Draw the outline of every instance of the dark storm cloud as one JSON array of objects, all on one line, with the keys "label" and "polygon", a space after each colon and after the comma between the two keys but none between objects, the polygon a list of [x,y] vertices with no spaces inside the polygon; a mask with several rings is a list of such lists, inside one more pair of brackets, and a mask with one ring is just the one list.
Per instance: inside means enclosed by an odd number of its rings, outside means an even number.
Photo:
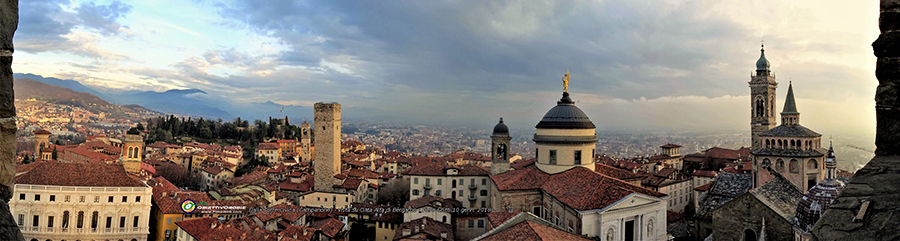
[{"label": "dark storm cloud", "polygon": [[[388,84],[404,85],[424,90],[476,91],[486,93],[505,90],[524,91],[521,86],[533,88],[558,88],[560,75],[567,69],[573,73],[573,87],[622,98],[655,97],[670,95],[671,85],[689,85],[702,86],[700,95],[716,96],[727,93],[733,89],[709,82],[721,82],[722,78],[704,66],[719,62],[730,62],[735,55],[748,55],[743,51],[730,48],[731,44],[748,39],[745,28],[729,20],[714,15],[702,18],[701,2],[692,2],[666,10],[646,7],[655,5],[644,1],[619,1],[608,3],[566,2],[561,3],[476,1],[464,3],[433,1],[395,1],[385,2],[331,1],[315,4],[299,1],[278,1],[265,3],[242,3],[222,9],[223,14],[285,41],[293,48],[281,56],[280,60],[290,64],[309,65],[326,56],[340,54],[353,56],[361,61],[375,62]],[[750,67],[739,66],[734,69],[744,72]],[[693,73],[680,77],[679,73]],[[696,88],[689,94],[698,94]]]}]

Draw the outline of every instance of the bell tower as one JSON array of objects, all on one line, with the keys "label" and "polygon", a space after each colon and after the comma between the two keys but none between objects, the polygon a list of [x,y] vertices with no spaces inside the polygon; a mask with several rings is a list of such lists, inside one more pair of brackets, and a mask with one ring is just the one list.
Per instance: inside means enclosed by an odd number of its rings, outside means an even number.
[{"label": "bell tower", "polygon": [[311,143],[311,138],[310,125],[304,117],[304,122],[300,125],[301,133],[301,161],[309,163],[312,159],[312,155],[310,147]]},{"label": "bell tower", "polygon": [[764,50],[762,47],[760,57],[756,63],[756,67],[755,75],[751,73],[751,81],[749,82],[751,107],[751,121],[752,149],[761,148],[763,145],[758,135],[777,126],[775,111],[775,99],[777,84],[775,80],[775,76],[770,69],[770,64],[764,54]]},{"label": "bell tower", "polygon": [[510,170],[509,153],[509,148],[511,139],[508,128],[501,117],[499,123],[494,127],[491,139],[492,152],[491,175],[501,174]]}]

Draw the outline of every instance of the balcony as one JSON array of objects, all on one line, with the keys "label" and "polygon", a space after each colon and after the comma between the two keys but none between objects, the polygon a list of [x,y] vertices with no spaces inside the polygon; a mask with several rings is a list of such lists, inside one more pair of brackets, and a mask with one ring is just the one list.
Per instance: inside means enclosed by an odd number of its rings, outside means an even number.
[{"label": "balcony", "polygon": [[430,184],[425,184],[424,189],[428,190],[432,189],[432,185]]},{"label": "balcony", "polygon": [[468,196],[468,200],[473,201],[477,199],[476,196],[470,196],[472,195]]},{"label": "balcony", "polygon": [[474,184],[469,184],[468,188],[471,190],[473,190],[477,189],[477,186]]}]

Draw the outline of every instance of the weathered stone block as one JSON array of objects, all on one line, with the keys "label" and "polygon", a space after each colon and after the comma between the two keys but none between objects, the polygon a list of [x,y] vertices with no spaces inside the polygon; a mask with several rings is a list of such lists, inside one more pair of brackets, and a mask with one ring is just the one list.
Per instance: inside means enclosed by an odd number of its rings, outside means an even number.
[{"label": "weathered stone block", "polygon": [[890,32],[882,33],[872,44],[875,57],[900,57],[900,31],[896,31],[894,32]]},{"label": "weathered stone block", "polygon": [[12,60],[12,56],[0,56],[0,118],[12,117],[15,116],[14,96],[12,71],[11,66]]},{"label": "weathered stone block", "polygon": [[895,12],[892,11],[888,12],[881,12],[879,20],[879,27],[882,33],[891,30],[900,30],[900,16],[900,12]]},{"label": "weathered stone block", "polygon": [[900,155],[900,110],[896,109],[876,109],[876,138],[875,142],[877,150],[875,155]]},{"label": "weathered stone block", "polygon": [[900,9],[900,0],[881,0],[880,2],[880,6],[882,11],[887,11]]},{"label": "weathered stone block", "polygon": [[16,148],[15,144],[16,126],[15,118],[10,117],[8,118],[0,118],[0,185],[5,186],[12,187],[15,173],[15,152]]},{"label": "weathered stone block", "polygon": [[0,53],[4,50],[13,51],[13,35],[17,28],[18,18],[18,0],[2,0],[0,3],[0,23]]},{"label": "weathered stone block", "polygon": [[889,82],[884,82],[878,85],[876,89],[875,98],[876,106],[881,107],[894,107],[898,106],[898,93],[900,93],[900,87],[896,82],[888,81]]},{"label": "weathered stone block", "polygon": [[879,83],[890,82],[900,82],[900,58],[896,57],[883,57],[877,59],[876,66],[876,70],[875,74],[879,81]]},{"label": "weathered stone block", "polygon": [[3,198],[2,202],[0,202],[0,240],[24,240],[24,237],[20,231],[10,210],[7,202],[12,194],[12,190],[5,186],[0,185],[0,194]]}]

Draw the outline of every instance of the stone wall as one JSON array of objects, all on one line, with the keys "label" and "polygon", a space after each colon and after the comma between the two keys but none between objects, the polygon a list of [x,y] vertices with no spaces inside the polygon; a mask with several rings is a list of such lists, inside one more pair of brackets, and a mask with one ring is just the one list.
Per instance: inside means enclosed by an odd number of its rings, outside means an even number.
[{"label": "stone wall", "polygon": [[880,83],[875,91],[876,113],[876,156],[861,169],[857,171],[838,198],[836,198],[812,229],[812,240],[900,240],[900,189],[900,151],[900,0],[881,0],[879,23],[881,34],[872,44],[874,54],[877,58],[875,75]]},{"label": "stone wall", "polygon": [[24,240],[9,209],[8,202],[12,195],[13,180],[15,173],[15,137],[16,131],[14,98],[12,69],[13,37],[17,28],[18,18],[18,0],[1,0],[0,5],[0,240]]},{"label": "stone wall", "polygon": [[745,194],[721,206],[713,211],[711,226],[713,230],[713,240],[744,240],[744,231],[748,229],[752,230],[755,235],[759,235],[762,227],[763,217],[766,223],[765,231],[767,240],[780,240],[789,241],[794,239],[792,224],[783,218],[749,193]]}]

